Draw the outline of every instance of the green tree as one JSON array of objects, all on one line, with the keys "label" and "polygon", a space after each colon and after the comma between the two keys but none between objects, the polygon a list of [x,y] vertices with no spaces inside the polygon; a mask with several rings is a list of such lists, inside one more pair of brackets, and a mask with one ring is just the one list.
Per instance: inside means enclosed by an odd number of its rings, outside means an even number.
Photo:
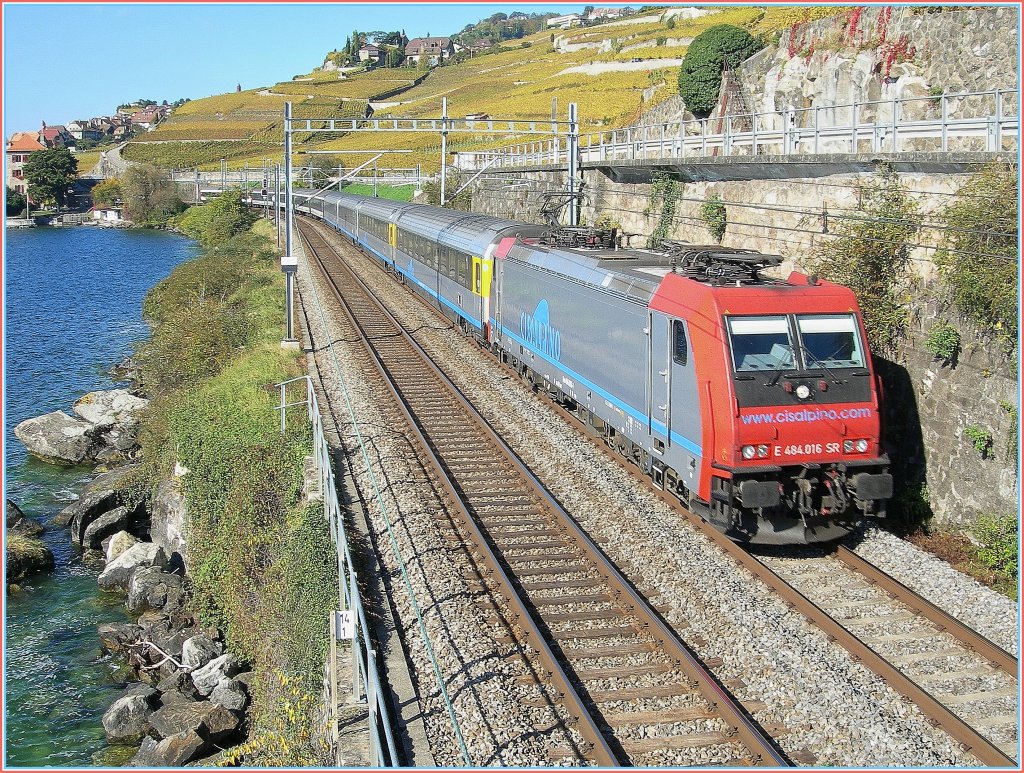
[{"label": "green tree", "polygon": [[331,155],[316,154],[311,156],[308,165],[312,173],[312,185],[318,190],[326,186],[330,180],[339,175],[339,169],[344,173],[344,165],[340,157]]},{"label": "green tree", "polygon": [[122,199],[122,187],[120,179],[116,178],[111,178],[99,182],[92,189],[91,193],[94,205],[98,207],[108,207],[112,206]]},{"label": "green tree", "polygon": [[187,235],[198,240],[204,247],[213,247],[227,242],[233,237],[246,231],[255,223],[257,217],[252,208],[245,203],[240,189],[231,189],[221,194],[206,204],[192,208],[176,221],[179,229]]},{"label": "green tree", "polygon": [[940,274],[960,314],[973,322],[991,331],[1011,344],[1017,340],[1019,310],[1017,288],[1019,263],[1018,240],[1018,175],[1016,166],[994,163],[972,176],[957,192],[951,203],[940,214],[939,221],[950,230],[944,232],[942,248],[935,258]]},{"label": "green tree", "polygon": [[5,187],[5,213],[8,217],[21,212],[25,209],[26,201],[25,197],[19,192],[9,187]]},{"label": "green tree", "polygon": [[906,288],[910,280],[910,249],[908,244],[919,229],[920,217],[916,203],[901,186],[895,172],[884,166],[876,178],[863,189],[859,213],[841,221],[834,231],[838,238],[820,245],[809,259],[808,266],[811,273],[851,288],[857,296],[872,349],[877,353],[891,356],[906,330],[908,312],[905,300]]},{"label": "green tree", "polygon": [[173,216],[183,211],[185,206],[165,171],[150,165],[132,165],[126,172],[121,183],[125,217],[139,225],[163,226]]},{"label": "green tree", "polygon": [[425,52],[421,52],[417,61],[417,69],[421,72],[425,72],[429,71],[430,67],[429,60],[429,56]]},{"label": "green tree", "polygon": [[687,49],[679,74],[679,92],[689,110],[698,116],[708,116],[714,108],[718,99],[724,66],[735,67],[762,48],[763,43],[749,34],[745,29],[731,25],[714,25],[698,35]]},{"label": "green tree", "polygon": [[[446,201],[443,205],[449,208],[464,211],[471,211],[472,201],[472,190],[468,187],[456,196],[452,197],[464,182],[460,170],[449,167],[446,177],[445,196]],[[440,196],[440,179],[439,177],[424,183],[423,191],[428,203],[435,205],[441,205]]]},{"label": "green tree", "polygon": [[68,189],[77,176],[77,161],[67,148],[56,148],[31,153],[24,166],[24,172],[28,185],[29,196],[36,202],[54,202],[59,209],[67,203]]}]

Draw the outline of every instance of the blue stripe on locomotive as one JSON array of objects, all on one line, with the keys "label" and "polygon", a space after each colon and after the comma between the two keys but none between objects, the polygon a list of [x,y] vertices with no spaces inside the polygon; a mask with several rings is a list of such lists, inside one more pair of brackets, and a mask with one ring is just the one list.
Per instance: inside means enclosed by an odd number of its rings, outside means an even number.
[{"label": "blue stripe on locomotive", "polygon": [[[608,321],[617,311],[621,317],[628,302],[618,301],[608,294],[582,287],[574,282],[567,293],[560,288],[551,285],[551,295],[569,300],[564,309],[560,308],[558,321],[564,318],[561,329],[552,325],[559,334],[557,351],[536,336],[517,334],[515,330],[491,318],[493,328],[560,372],[562,379],[551,373],[541,373],[553,382],[558,381],[564,391],[579,399],[578,389],[566,389],[565,378],[581,385],[627,415],[639,425],[625,433],[636,441],[647,434],[648,421],[653,432],[684,448],[699,459],[702,455],[700,444],[674,431],[668,434],[666,425],[625,401],[634,399],[642,406],[646,401],[644,395],[636,390],[645,386],[645,380],[636,378],[647,370],[646,339],[642,332],[647,322],[647,308],[636,304],[628,304],[633,317],[632,324],[620,323],[609,325]],[[369,234],[355,235],[333,219],[324,217],[325,221],[352,238],[404,276],[424,293],[466,319],[479,329],[483,323],[473,313],[455,303],[423,282],[410,270],[393,261],[370,243],[381,241]],[[503,305],[508,304],[508,292],[515,284],[503,275],[517,263],[506,260],[499,281],[503,282]],[[614,426],[616,417],[609,416],[597,405],[583,398],[578,400]],[[520,315],[515,315],[517,324],[523,315],[533,316],[540,299],[530,308],[524,296],[520,299]],[[594,318],[594,302],[600,303],[613,313]],[[560,335],[567,322],[573,333],[566,339]],[[563,363],[563,339],[568,341],[568,359]],[[581,339],[583,358],[574,357]],[[631,355],[640,355],[635,362],[627,363],[624,358]],[[634,331],[637,340],[628,340],[630,330]],[[442,277],[443,282],[456,286],[449,278]],[[609,388],[601,387],[597,380],[604,380]],[[588,377],[580,371],[601,375]],[[599,333],[605,334],[602,341],[594,335]],[[427,272],[436,271],[421,263]],[[542,323],[552,326],[549,318]],[[618,341],[612,342],[607,339],[618,337]],[[620,396],[611,391],[618,389]]]}]

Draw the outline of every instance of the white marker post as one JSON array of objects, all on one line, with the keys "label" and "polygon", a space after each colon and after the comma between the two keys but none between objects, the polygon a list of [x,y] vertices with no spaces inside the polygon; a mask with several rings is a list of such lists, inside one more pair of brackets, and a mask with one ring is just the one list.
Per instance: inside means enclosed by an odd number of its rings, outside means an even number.
[{"label": "white marker post", "polygon": [[298,260],[293,256],[286,255],[281,257],[281,268],[285,275],[286,282],[285,299],[285,336],[281,343],[282,348],[297,348],[298,342],[294,336],[293,323],[294,278],[297,270]]}]

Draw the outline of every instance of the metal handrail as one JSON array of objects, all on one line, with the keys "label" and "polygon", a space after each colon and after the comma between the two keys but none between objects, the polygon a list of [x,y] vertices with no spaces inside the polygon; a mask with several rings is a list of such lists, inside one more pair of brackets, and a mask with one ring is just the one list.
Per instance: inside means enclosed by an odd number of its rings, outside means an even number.
[{"label": "metal handrail", "polygon": [[[355,625],[353,644],[353,699],[358,702],[362,694],[368,709],[368,726],[371,743],[371,767],[395,767],[400,765],[385,695],[376,665],[376,656],[365,609],[358,587],[357,578],[338,498],[330,451],[325,437],[319,405],[311,377],[305,375],[278,383],[282,402],[275,408],[281,411],[281,430],[285,430],[287,408],[296,405],[305,405],[313,436],[313,459],[319,473],[324,514],[336,547],[339,587],[339,601],[341,609],[352,611]],[[285,397],[288,385],[301,381],[306,385],[305,400],[288,403]],[[383,755],[386,746],[387,760]]]},{"label": "metal handrail", "polygon": [[[590,133],[581,137],[580,157],[584,161],[628,160],[677,156],[758,155],[770,150],[782,155],[821,153],[825,142],[832,153],[839,148],[853,154],[869,143],[871,152],[907,152],[906,141],[925,139],[938,140],[939,152],[950,152],[950,140],[983,138],[987,152],[1001,151],[1004,139],[1016,144],[1019,133],[1017,92],[1011,88],[930,96],[897,98],[727,115],[715,120],[721,124],[720,131],[709,131],[710,119],[690,119]],[[566,164],[566,151],[557,141],[522,143],[476,153],[464,152],[459,156],[472,160],[471,168],[498,159],[494,164],[498,168],[531,164]],[[908,120],[906,107],[914,103],[927,105],[937,116]],[[983,106],[976,105],[979,98],[987,101]],[[847,119],[837,123],[837,115]]]}]

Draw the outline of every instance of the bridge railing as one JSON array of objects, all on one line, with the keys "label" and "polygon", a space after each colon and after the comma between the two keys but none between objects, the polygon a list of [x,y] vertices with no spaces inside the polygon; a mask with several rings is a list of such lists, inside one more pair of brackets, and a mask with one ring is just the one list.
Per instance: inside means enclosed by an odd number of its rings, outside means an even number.
[{"label": "bridge railing", "polygon": [[[714,118],[684,120],[584,134],[580,137],[580,161],[592,162],[683,157],[780,155],[786,156],[831,153],[883,153],[977,151],[1017,151],[1019,140],[1019,104],[1016,90],[998,89],[989,91],[890,99],[731,115]],[[551,140],[522,143],[495,150],[459,154],[458,165],[466,169],[478,169],[493,160],[492,168],[542,164],[567,165],[568,143],[557,138]]]},{"label": "bridge railing", "polygon": [[[339,586],[339,602],[342,610],[350,617],[352,628],[352,701],[367,706],[371,767],[392,767],[400,764],[387,707],[387,699],[377,668],[377,659],[367,615],[360,593],[342,510],[339,504],[329,445],[326,439],[317,397],[311,377],[307,375],[279,383],[281,402],[277,408],[281,413],[281,431],[285,432],[287,408],[305,406],[313,437],[313,458],[318,473],[324,513],[335,545]],[[331,681],[332,693],[336,682],[334,666],[337,661],[334,652],[339,633],[337,612],[330,621],[332,646]],[[288,403],[288,387],[302,383],[305,387],[303,399]],[[337,733],[337,717],[335,713],[337,698],[335,694],[331,707],[332,732]]]}]

